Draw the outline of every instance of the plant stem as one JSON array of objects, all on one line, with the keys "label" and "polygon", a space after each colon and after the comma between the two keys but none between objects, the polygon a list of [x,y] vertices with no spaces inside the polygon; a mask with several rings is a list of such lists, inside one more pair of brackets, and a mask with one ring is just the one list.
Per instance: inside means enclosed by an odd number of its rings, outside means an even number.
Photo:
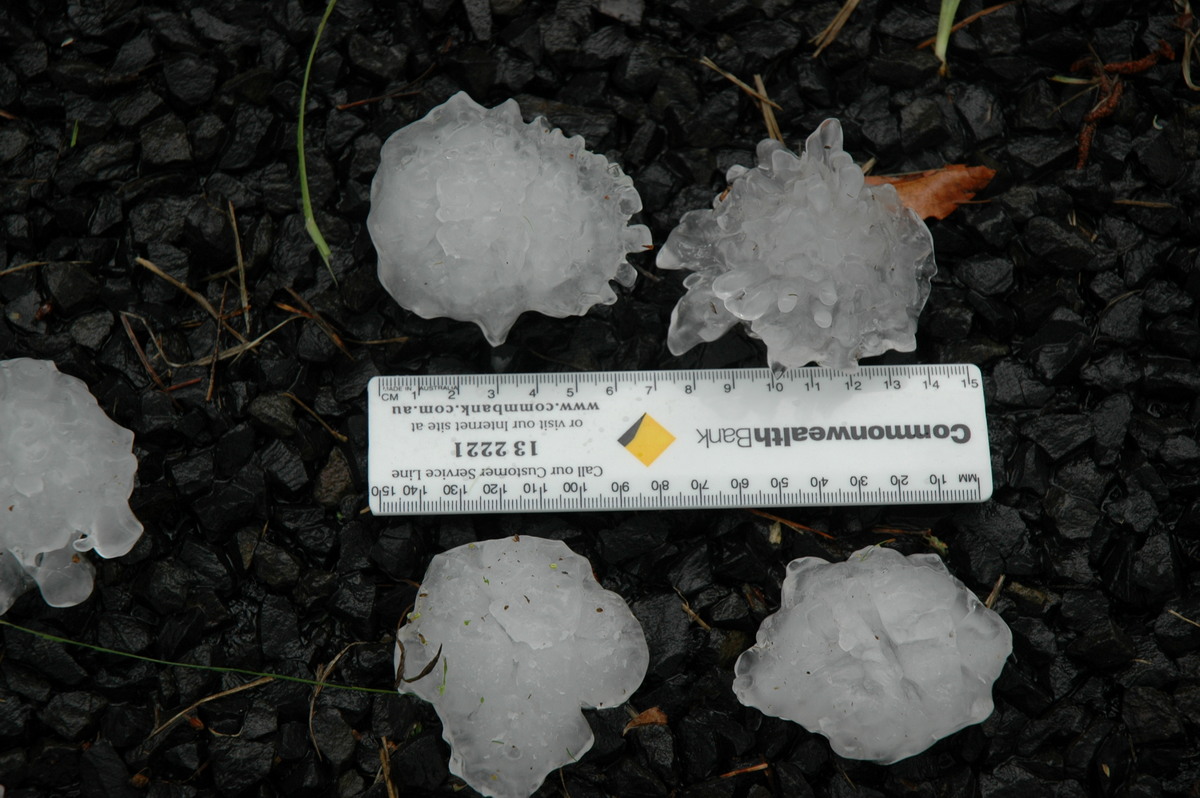
[{"label": "plant stem", "polygon": [[159,659],[94,645],[21,626],[0,618],[0,625],[4,626],[48,640],[89,649],[94,651],[166,666],[179,667],[221,673],[233,673],[259,677],[266,677],[278,680],[314,686],[390,695],[397,695],[396,690],[363,687],[283,675],[225,666],[204,665]]},{"label": "plant stem", "polygon": [[313,212],[309,188],[306,164],[304,135],[307,94],[311,71],[320,40],[327,23],[338,0],[328,0],[324,13],[317,28],[304,73],[299,104],[297,132],[297,146],[300,186],[306,228],[336,285],[337,281],[330,263],[331,250],[319,229]]},{"label": "plant stem", "polygon": [[961,0],[942,0],[940,8],[937,33],[934,48],[934,52],[940,63],[939,74],[943,76],[948,75],[948,66],[946,56],[955,16]]}]

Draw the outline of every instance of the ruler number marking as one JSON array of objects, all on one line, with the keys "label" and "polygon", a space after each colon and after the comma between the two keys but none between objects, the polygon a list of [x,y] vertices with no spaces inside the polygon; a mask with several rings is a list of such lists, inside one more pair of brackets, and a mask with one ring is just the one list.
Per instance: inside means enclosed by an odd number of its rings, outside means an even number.
[{"label": "ruler number marking", "polygon": [[[368,397],[381,422],[373,438],[381,441],[368,494],[381,513],[414,513],[737,507],[756,501],[768,506],[806,504],[832,506],[882,502],[909,503],[978,501],[990,493],[990,464],[975,450],[987,444],[980,376],[972,365],[866,367],[855,373],[829,368],[735,370],[566,374],[530,374],[380,377]],[[540,398],[542,385],[574,401],[599,393],[618,397],[623,381],[637,397],[658,395],[660,377],[676,392],[650,404],[642,439],[630,450],[638,460],[649,445],[649,460],[655,460],[653,431],[685,440],[688,423],[680,412],[714,393],[734,398],[740,378],[750,384],[749,404],[765,394],[787,394],[785,383],[800,383],[818,407],[825,407],[823,387],[855,395],[848,408],[868,407],[869,393],[877,389],[897,396],[882,400],[924,415],[929,407],[956,414],[961,390],[977,403],[961,421],[979,425],[982,435],[969,434],[970,446],[952,448],[970,456],[937,464],[918,458],[907,473],[892,473],[885,460],[857,466],[834,457],[832,469],[804,478],[767,465],[766,471],[701,459],[680,474],[678,442],[666,477],[648,479],[642,465],[613,445],[614,456],[588,442],[582,451],[600,459],[595,464],[578,462],[576,475],[558,483],[552,474],[573,472],[560,458],[563,453],[556,431],[584,427],[605,431],[599,442],[620,431],[607,415],[628,412],[623,403],[578,408],[565,404],[535,405],[538,411],[598,410],[602,415],[543,421],[548,441],[483,434],[425,439],[421,424],[387,420],[394,416],[454,412],[455,430],[511,430],[535,423],[505,404],[503,416],[470,403],[497,399],[507,388],[520,389],[514,397]],[[741,424],[786,424],[787,403],[759,399],[759,417]],[[464,471],[429,475],[418,469],[456,461],[463,466],[480,465],[480,480]],[[791,491],[789,479],[798,478],[811,489]],[[438,432],[449,423],[424,424],[428,432]],[[501,470],[524,461],[523,473]],[[431,396],[446,404],[403,405],[429,401]],[[632,417],[621,415],[620,430],[626,429]],[[765,382],[765,390],[752,388],[757,381]]]}]

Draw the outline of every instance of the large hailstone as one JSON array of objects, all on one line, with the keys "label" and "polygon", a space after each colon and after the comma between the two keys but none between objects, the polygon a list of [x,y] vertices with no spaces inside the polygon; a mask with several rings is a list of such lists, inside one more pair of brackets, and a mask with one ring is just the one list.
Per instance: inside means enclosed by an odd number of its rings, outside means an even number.
[{"label": "large hailstone", "polygon": [[622,704],[640,686],[650,658],[642,629],[621,597],[596,583],[589,561],[559,541],[522,536],[463,545],[432,558],[408,622],[397,634],[397,666],[403,646],[405,676],[411,679],[441,651],[441,658],[427,675],[400,687],[433,704],[443,724],[443,737],[451,746],[450,770],[483,795],[522,798],[533,793],[551,771],[583,756],[593,745],[593,735],[580,707],[604,708]]},{"label": "large hailstone", "polygon": [[421,119],[392,134],[383,146],[380,165],[372,184],[368,228],[377,250],[379,280],[400,305],[425,318],[446,317],[477,323],[492,346],[502,344],[519,314],[529,309],[554,317],[584,314],[594,304],[612,304],[616,299],[610,280],[631,287],[636,275],[625,254],[645,250],[651,243],[648,227],[625,224],[643,206],[630,178],[604,157],[587,151],[581,136],[567,137],[541,117],[525,125],[518,104],[511,99],[489,111],[461,91]]},{"label": "large hailstone", "polygon": [[89,550],[108,558],[126,554],[141,536],[143,528],[127,506],[138,462],[132,453],[133,433],[108,419],[82,380],[60,373],[53,362],[22,358],[0,361],[0,614],[34,581],[50,606],[71,606],[84,601],[92,591],[94,569],[82,552]]},{"label": "large hailstone", "polygon": [[737,660],[733,688],[740,701],[769,715],[788,719],[828,738],[834,751],[841,756],[889,764],[922,752],[940,738],[987,718],[994,709],[990,691],[1012,649],[1011,632],[998,614],[985,607],[960,581],[950,575],[940,558],[931,554],[905,556],[887,548],[867,547],[838,564],[811,557],[794,560],[788,565],[779,611],[762,622],[755,645]]},{"label": "large hailstone", "polygon": [[798,157],[770,138],[758,144],[756,168],[733,166],[727,171],[728,189],[713,200],[713,209],[687,212],[657,256],[658,268],[692,270],[684,282],[687,292],[673,311],[668,338],[669,349],[678,356],[699,343],[714,341],[739,321],[766,344],[772,368],[798,367],[813,362],[835,368],[856,369],[858,359],[891,350],[914,351],[917,318],[929,295],[931,276],[936,272],[931,234],[916,213],[904,207],[892,185],[866,186],[862,171],[843,150],[840,122],[829,118],[807,140],[805,153]]}]

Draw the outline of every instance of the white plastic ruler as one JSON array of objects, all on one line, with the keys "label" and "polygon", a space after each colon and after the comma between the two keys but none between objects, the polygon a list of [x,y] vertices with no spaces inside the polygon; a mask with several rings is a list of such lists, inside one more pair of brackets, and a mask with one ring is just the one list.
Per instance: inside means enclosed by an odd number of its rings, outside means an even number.
[{"label": "white plastic ruler", "polygon": [[732,370],[376,377],[368,385],[370,510],[377,515],[983,502],[993,490],[981,375],[973,364],[862,367],[854,373],[825,368],[794,369],[775,376],[767,369]]}]

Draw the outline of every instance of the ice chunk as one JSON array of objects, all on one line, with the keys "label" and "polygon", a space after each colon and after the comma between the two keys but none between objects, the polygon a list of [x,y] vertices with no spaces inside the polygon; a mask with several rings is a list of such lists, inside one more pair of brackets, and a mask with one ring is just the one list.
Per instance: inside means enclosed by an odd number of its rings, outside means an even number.
[{"label": "ice chunk", "polygon": [[383,146],[380,166],[373,180],[368,228],[378,253],[378,279],[399,304],[425,318],[445,316],[478,324],[492,346],[501,344],[520,313],[530,309],[554,317],[584,314],[594,304],[611,304],[617,299],[609,281],[631,286],[636,275],[625,254],[644,250],[651,243],[648,227],[625,224],[641,207],[641,198],[619,166],[586,150],[582,137],[566,137],[541,117],[526,125],[514,99],[487,110],[461,91],[423,118],[394,133]]},{"label": "ice chunk", "polygon": [[397,633],[396,662],[407,678],[413,678],[441,652],[441,658],[427,675],[400,687],[432,703],[443,723],[443,737],[451,746],[450,770],[483,795],[522,798],[533,793],[551,771],[583,756],[593,745],[593,735],[579,707],[611,707],[623,703],[640,686],[650,659],[642,629],[621,597],[596,583],[589,561],[559,541],[521,536],[463,545],[432,558],[409,620]]},{"label": "ice chunk", "polygon": [[842,149],[842,131],[837,119],[828,119],[809,137],[804,154],[798,157],[770,138],[757,145],[757,168],[733,167],[727,173],[729,188],[714,199],[713,209],[686,212],[657,257],[658,268],[692,270],[684,285],[689,289],[672,314],[667,344],[677,356],[699,343],[716,340],[739,321],[766,344],[772,368],[800,367],[814,361],[823,366],[854,369],[858,359],[891,350],[913,351],[917,318],[930,292],[930,279],[936,270],[930,233],[919,217],[902,205],[892,185],[865,186],[862,171]]},{"label": "ice chunk", "polygon": [[810,557],[793,560],[788,566],[779,611],[762,622],[755,645],[737,660],[733,688],[740,701],[769,715],[789,719],[829,738],[833,750],[841,756],[889,764],[923,751],[939,739],[988,717],[994,709],[990,691],[1012,649],[1011,632],[998,614],[985,607],[960,581],[950,575],[940,558],[930,553],[906,556],[887,548],[869,547],[856,552],[841,564]]},{"label": "ice chunk", "polygon": [[103,558],[126,554],[141,536],[142,527],[127,506],[138,462],[132,453],[133,433],[109,419],[81,380],[59,372],[53,362],[22,358],[0,361],[0,614],[34,581],[52,607],[79,604],[91,594],[94,570],[82,552],[93,549]]}]

